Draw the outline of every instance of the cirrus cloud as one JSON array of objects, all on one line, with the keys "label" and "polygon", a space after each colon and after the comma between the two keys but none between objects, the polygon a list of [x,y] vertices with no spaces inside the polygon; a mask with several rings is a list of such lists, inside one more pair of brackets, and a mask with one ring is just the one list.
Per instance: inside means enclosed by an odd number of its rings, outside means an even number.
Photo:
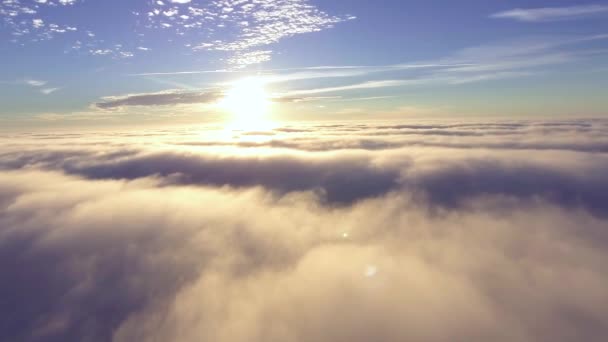
[{"label": "cirrus cloud", "polygon": [[550,7],[542,8],[522,9],[520,8],[497,13],[490,16],[493,18],[499,18],[512,19],[527,22],[534,22],[553,21],[566,20],[599,15],[608,14],[608,6],[604,5],[575,5],[577,6],[561,7]]}]

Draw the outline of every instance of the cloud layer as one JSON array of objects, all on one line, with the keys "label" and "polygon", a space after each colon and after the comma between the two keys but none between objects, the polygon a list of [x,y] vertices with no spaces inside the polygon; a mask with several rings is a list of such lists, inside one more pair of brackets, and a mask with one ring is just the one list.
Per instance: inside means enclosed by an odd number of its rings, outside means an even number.
[{"label": "cloud layer", "polygon": [[0,340],[31,341],[137,341],[473,341],[602,341],[608,333],[608,270],[608,196],[607,122],[599,120],[482,122],[469,121],[455,122],[300,124],[260,131],[228,131],[207,126],[146,131],[63,134],[36,133],[3,135],[0,156],[0,285]]}]

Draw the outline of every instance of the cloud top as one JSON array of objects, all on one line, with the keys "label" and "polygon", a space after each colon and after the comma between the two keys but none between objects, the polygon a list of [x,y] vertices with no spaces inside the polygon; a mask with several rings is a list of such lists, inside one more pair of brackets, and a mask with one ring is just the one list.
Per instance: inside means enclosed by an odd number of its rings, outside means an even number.
[{"label": "cloud top", "polygon": [[608,260],[608,201],[606,121],[600,120],[530,121],[464,121],[438,122],[297,124],[258,131],[190,127],[137,131],[60,134],[42,132],[0,135],[0,278],[0,327],[0,340],[19,341],[253,341],[446,341],[479,339],[497,341],[601,341],[608,332],[608,272],[605,265]]}]

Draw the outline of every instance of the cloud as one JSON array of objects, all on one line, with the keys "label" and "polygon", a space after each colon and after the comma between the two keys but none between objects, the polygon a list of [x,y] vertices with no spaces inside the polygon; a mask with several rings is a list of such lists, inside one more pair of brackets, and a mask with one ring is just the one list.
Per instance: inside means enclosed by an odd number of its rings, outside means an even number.
[{"label": "cloud", "polygon": [[272,51],[268,49],[259,49],[293,36],[320,31],[332,28],[335,24],[354,19],[354,16],[339,16],[331,15],[321,10],[307,0],[263,0],[252,2],[235,0],[213,2],[196,1],[192,2],[152,2],[146,12],[139,15],[145,16],[145,29],[153,29],[173,32],[178,35],[195,34],[198,40],[188,44],[193,50],[229,51],[228,63],[231,67],[240,68],[270,60]]},{"label": "cloud", "polygon": [[17,85],[23,86],[23,85],[38,89],[41,94],[49,95],[63,88],[59,87],[48,87],[49,83],[48,81],[35,79],[22,79],[24,80],[10,81],[0,81],[0,84]]},{"label": "cloud", "polygon": [[22,81],[25,83],[25,84],[34,87],[41,87],[47,84],[49,82],[45,81],[30,79]]},{"label": "cloud", "polygon": [[47,14],[56,10],[76,4],[80,0],[62,0],[56,1],[50,0],[36,1],[11,0],[0,2],[0,20],[8,29],[12,36],[12,42],[18,42],[27,36],[31,42],[37,42],[54,39],[58,35],[77,32],[78,28],[72,25],[54,22],[55,16],[51,19],[47,19]]},{"label": "cloud", "polygon": [[543,72],[549,72],[556,66],[574,63],[589,58],[589,51],[583,44],[590,41],[606,39],[607,35],[601,34],[570,37],[534,37],[509,41],[503,41],[467,48],[434,62],[439,65],[454,65],[450,67],[429,69],[429,72],[402,80],[403,84],[412,86],[423,85],[455,85],[505,79],[527,77]]},{"label": "cloud", "polygon": [[[100,109],[111,109],[124,107],[141,106],[173,106],[193,104],[214,104],[224,97],[224,91],[218,90],[191,91],[191,90],[172,89],[166,91],[151,93],[130,94],[121,96],[112,96],[102,98],[100,102],[94,103],[93,106]],[[333,97],[298,96],[294,95],[277,95],[270,98],[269,101],[280,103],[315,101],[335,98]]]},{"label": "cloud", "polygon": [[608,6],[604,5],[576,5],[578,6],[560,7],[534,8],[532,9],[519,9],[521,8],[501,12],[491,15],[492,18],[498,18],[513,19],[518,21],[531,22],[539,22],[567,20],[604,14],[608,14]]},{"label": "cloud", "polygon": [[[482,339],[496,341],[601,341],[608,332],[608,274],[605,264],[608,259],[608,191],[606,150],[589,149],[606,141],[606,120],[580,120],[552,121],[425,120],[375,124],[364,123],[296,124],[262,132],[190,127],[64,134],[41,132],[0,135],[0,255],[1,340],[16,341],[248,341],[445,341]],[[405,136],[411,145],[389,146],[402,143]]]},{"label": "cloud", "polygon": [[[582,36],[567,36],[533,37],[488,43],[483,45],[466,48],[438,59],[418,62],[370,66],[353,65],[317,66],[297,68],[259,70],[255,75],[268,84],[282,83],[293,89],[279,95],[286,97],[332,93],[344,93],[356,90],[422,86],[457,85],[527,77],[552,71],[556,66],[579,63],[599,52],[585,47],[585,43],[607,39],[604,33]],[[156,76],[160,77],[189,76],[196,74],[205,74],[248,75],[252,72],[218,69],[220,70],[199,70],[172,72],[154,72],[135,74],[129,76]],[[299,88],[298,82],[312,79],[332,81],[331,86],[311,88]]]},{"label": "cloud", "polygon": [[41,89],[41,93],[45,95],[48,95],[53,93],[59,90],[61,90],[61,88],[57,87],[53,88],[47,88]]},{"label": "cloud", "polygon": [[[132,146],[126,156],[121,150],[99,151],[92,150],[31,152],[19,150],[3,155],[4,164],[8,169],[36,167],[94,179],[136,179],[159,176],[168,184],[223,186],[242,188],[260,186],[283,194],[298,191],[320,191],[330,202],[349,203],[395,191],[426,194],[438,206],[456,206],[465,198],[479,194],[489,194],[531,198],[535,196],[546,196],[565,206],[580,206],[594,213],[607,211],[605,194],[608,184],[598,179],[607,166],[601,158],[593,162],[578,157],[575,152],[607,152],[608,148],[603,122],[567,121],[505,124],[484,124],[422,125],[314,127],[293,131],[288,128],[278,128],[270,132],[246,132],[223,138],[186,135],[166,138],[171,150],[150,150],[140,146]],[[210,148],[269,149],[275,153],[259,155],[249,153],[232,155],[192,152],[187,147]],[[419,158],[408,150],[430,150],[436,157]],[[553,159],[561,157],[571,159],[576,168],[560,166]],[[467,151],[456,158],[449,158],[450,150]],[[527,159],[535,150],[540,155],[534,163]],[[154,142],[159,143],[159,137],[154,134]],[[507,180],[508,188],[500,183]],[[587,178],[577,176],[581,171]]]},{"label": "cloud", "polygon": [[[472,66],[469,64],[393,64],[389,65],[363,66],[338,65],[328,66],[318,66],[295,68],[273,69],[268,69],[258,70],[257,73],[264,76],[266,81],[272,83],[308,79],[349,77],[360,76],[376,73],[391,71],[408,70],[442,68],[446,68],[462,66]],[[231,69],[220,70],[200,70],[167,72],[152,72],[133,74],[128,76],[173,76],[198,74],[221,73],[231,74],[238,73],[250,73],[250,71],[242,71]]]},{"label": "cloud", "polygon": [[369,81],[358,83],[340,86],[311,89],[295,90],[287,93],[286,96],[310,95],[314,94],[342,92],[345,91],[367,89],[374,89],[392,87],[396,87],[418,83],[414,80],[378,80],[374,81]]},{"label": "cloud", "polygon": [[236,67],[237,68],[243,68],[249,65],[262,63],[271,60],[272,56],[272,51],[268,50],[258,50],[254,51],[250,51],[242,53],[237,54],[231,57],[227,60],[228,64]]},{"label": "cloud", "polygon": [[236,0],[216,1],[186,0],[172,1],[150,1],[134,6],[122,6],[116,9],[135,29],[134,35],[123,41],[119,40],[114,36],[104,36],[105,29],[94,22],[79,21],[77,27],[71,18],[83,16],[77,9],[88,6],[90,2],[79,0],[38,1],[9,0],[0,2],[0,21],[8,28],[13,43],[21,44],[36,43],[62,36],[69,44],[66,52],[110,57],[118,59],[134,57],[138,53],[149,51],[142,44],[154,45],[154,37],[165,36],[174,44],[172,48],[182,51],[219,51],[223,53],[227,66],[231,68],[240,68],[270,60],[272,55],[271,45],[293,36],[331,29],[335,25],[355,18],[349,15],[333,15],[321,10],[307,0],[266,0],[248,1]]},{"label": "cloud", "polygon": [[134,47],[127,48],[123,43],[116,41],[114,37],[108,37],[108,39],[100,39],[92,29],[89,22],[75,24],[73,18],[80,18],[83,14],[77,10],[82,6],[73,6],[78,4],[86,7],[88,2],[80,0],[10,0],[0,2],[0,20],[8,30],[11,36],[10,41],[18,45],[33,44],[51,40],[61,37],[67,42],[68,48],[63,52],[68,53],[88,54],[94,56],[109,56],[113,58],[132,58],[135,54],[129,50]]},{"label": "cloud", "polygon": [[94,106],[101,109],[109,109],[130,106],[161,106],[187,104],[196,104],[213,103],[222,97],[222,93],[217,91],[195,91],[195,92],[179,90],[169,90],[161,92],[153,93],[132,94],[121,96],[104,97],[101,102],[95,103]]}]

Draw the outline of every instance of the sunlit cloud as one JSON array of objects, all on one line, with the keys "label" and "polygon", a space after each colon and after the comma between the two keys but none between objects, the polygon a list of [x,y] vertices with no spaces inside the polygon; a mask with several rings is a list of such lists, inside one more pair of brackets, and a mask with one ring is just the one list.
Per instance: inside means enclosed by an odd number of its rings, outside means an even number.
[{"label": "sunlit cloud", "polygon": [[[267,84],[280,84],[292,89],[279,95],[285,97],[331,93],[341,93],[358,90],[417,86],[454,85],[530,77],[558,66],[582,61],[599,52],[583,46],[589,42],[604,40],[608,37],[605,33],[585,36],[539,37],[497,42],[463,49],[445,57],[430,61],[371,66],[338,65],[334,66],[313,66],[297,68],[258,70],[253,74],[264,79]],[[197,75],[214,74],[227,76],[250,75],[251,71],[220,70],[200,70],[169,72],[153,72],[134,74],[128,76],[148,77],[153,76],[163,78]],[[299,81],[335,79],[341,84],[334,86],[303,89],[291,85]],[[361,76],[368,79],[360,82]],[[386,80],[388,74],[391,78]]]},{"label": "sunlit cloud", "polygon": [[377,81],[370,81],[359,83],[347,85],[332,87],[318,88],[314,89],[296,90],[290,92],[287,94],[291,96],[298,95],[306,95],[326,93],[332,93],[348,91],[353,90],[370,89],[374,89],[392,87],[397,87],[415,83],[417,82],[414,80],[381,80]]},{"label": "sunlit cloud", "polygon": [[[429,69],[437,69],[464,66],[471,66],[471,64],[405,64],[400,64],[369,66],[354,66],[348,65],[342,66],[338,65],[332,66],[316,66],[295,68],[275,69],[261,69],[256,71],[256,73],[270,83],[310,79],[336,78],[362,76],[377,73],[395,71]],[[248,70],[221,69],[219,70],[201,70],[166,72],[151,72],[132,74],[128,76],[172,76],[204,74],[227,74],[252,73]]]},{"label": "sunlit cloud", "polygon": [[[229,67],[238,68],[271,60],[272,50],[266,47],[292,36],[330,29],[336,24],[353,19],[353,16],[333,16],[319,9],[307,0],[253,1],[232,0],[226,1],[179,1],[146,1],[146,11],[132,10],[127,5],[122,9],[139,29],[133,39],[142,42],[154,41],[155,31],[171,32],[172,40],[181,41],[181,50],[225,51],[227,56],[226,60]],[[87,3],[79,0],[38,1],[8,0],[0,2],[0,18],[11,31],[13,41],[20,44],[31,43],[54,39],[59,35],[68,34],[71,47],[65,51],[96,56],[108,56],[114,58],[131,58],[138,52],[148,52],[149,47],[98,35],[98,28],[88,26],[78,27],[71,23],[70,17],[54,15],[60,12],[74,10],[76,4]]]},{"label": "sunlit cloud", "polygon": [[152,2],[148,11],[140,14],[146,17],[147,28],[173,32],[178,35],[196,34],[200,41],[192,41],[186,45],[195,50],[225,51],[232,52],[228,60],[229,65],[237,68],[270,60],[272,51],[263,47],[276,43],[286,38],[302,34],[316,32],[331,28],[333,25],[355,18],[351,16],[332,16],[320,10],[307,0],[267,0],[255,1],[229,0],[209,2],[193,1]]},{"label": "sunlit cloud", "polygon": [[588,341],[602,339],[606,332],[608,305],[606,258],[608,198],[607,123],[603,120],[522,121],[458,120],[420,120],[407,122],[310,124],[279,126],[266,131],[225,131],[220,128],[190,127],[60,134],[44,132],[0,134],[0,266],[2,298],[11,305],[11,315],[2,316],[1,340],[136,340],[257,342],[280,340],[335,342],[381,340],[474,340],[481,335],[490,340],[568,342],[573,335]]}]

